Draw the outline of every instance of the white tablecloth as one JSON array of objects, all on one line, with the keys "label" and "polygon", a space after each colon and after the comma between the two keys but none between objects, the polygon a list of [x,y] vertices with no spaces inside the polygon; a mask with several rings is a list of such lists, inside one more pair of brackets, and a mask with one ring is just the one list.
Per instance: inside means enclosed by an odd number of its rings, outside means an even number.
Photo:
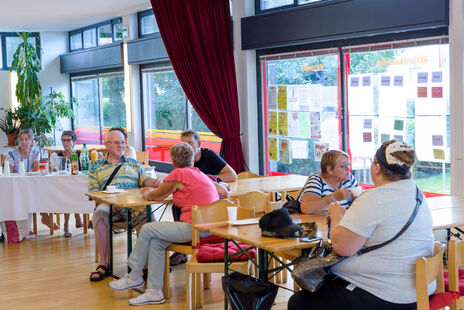
[{"label": "white tablecloth", "polygon": [[94,201],[89,201],[86,195],[88,179],[88,175],[66,175],[62,176],[50,175],[46,176],[20,176],[0,177],[0,221],[13,220],[24,220],[28,218],[28,214],[44,212],[49,213],[92,213],[95,205]]}]

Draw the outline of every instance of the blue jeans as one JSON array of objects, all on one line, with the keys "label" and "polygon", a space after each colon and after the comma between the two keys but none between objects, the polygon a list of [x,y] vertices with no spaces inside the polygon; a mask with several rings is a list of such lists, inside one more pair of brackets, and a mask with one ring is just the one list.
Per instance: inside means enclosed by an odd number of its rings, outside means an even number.
[{"label": "blue jeans", "polygon": [[190,223],[184,222],[151,222],[143,225],[136,241],[135,248],[132,252],[128,260],[128,265],[134,270],[141,273],[146,263],[148,262],[148,275],[147,288],[154,289],[162,289],[165,263],[165,249],[170,245],[174,243],[185,243],[191,241],[192,233],[192,227]]}]

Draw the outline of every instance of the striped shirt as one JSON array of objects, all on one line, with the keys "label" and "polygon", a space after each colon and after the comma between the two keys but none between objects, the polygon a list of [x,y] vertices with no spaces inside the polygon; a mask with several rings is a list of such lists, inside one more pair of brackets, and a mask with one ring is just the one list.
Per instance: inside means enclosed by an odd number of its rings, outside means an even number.
[{"label": "striped shirt", "polygon": [[27,158],[22,158],[18,149],[17,148],[9,152],[6,159],[11,163],[9,164],[14,166],[14,171],[11,172],[15,173],[19,173],[19,161],[23,161],[26,172],[31,172],[33,167],[34,163],[39,161],[39,149],[35,147],[31,148],[31,149]]},{"label": "striped shirt", "polygon": [[93,163],[88,176],[88,192],[102,190],[106,182],[109,178],[116,167],[121,163],[123,164],[119,171],[118,171],[109,185],[114,185],[121,189],[125,189],[143,187],[144,185],[150,178],[140,164],[134,159],[122,156],[119,164],[113,164],[107,160],[107,157],[101,158]]},{"label": "striped shirt", "polygon": [[[307,180],[302,190],[302,194],[299,200],[301,202],[304,193],[310,193],[315,194],[321,197],[321,198],[329,195],[335,192],[320,176],[320,172],[317,172],[310,175]],[[340,188],[347,188],[358,187],[358,182],[350,172],[349,178],[347,180],[343,181]],[[347,208],[351,205],[352,201],[353,201],[351,197],[346,200],[337,201],[343,207]]]}]

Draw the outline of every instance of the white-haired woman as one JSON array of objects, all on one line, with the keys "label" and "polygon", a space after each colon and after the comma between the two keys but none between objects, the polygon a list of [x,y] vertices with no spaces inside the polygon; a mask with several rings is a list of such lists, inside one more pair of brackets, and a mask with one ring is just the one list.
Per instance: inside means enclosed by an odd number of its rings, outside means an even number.
[{"label": "white-haired woman", "polygon": [[[419,257],[432,255],[433,251],[433,226],[431,214],[425,199],[420,205],[417,214],[412,223],[401,236],[387,245],[361,255],[356,254],[361,248],[380,244],[393,238],[407,223],[418,203],[416,185],[412,179],[410,170],[415,161],[414,149],[402,142],[392,140],[384,143],[377,151],[371,166],[371,177],[376,187],[363,193],[356,199],[348,210],[335,203],[330,205],[329,214],[331,221],[330,235],[334,250],[340,255],[349,257],[331,268],[332,273],[317,292],[312,294],[302,290],[291,297],[288,304],[288,310],[304,308],[309,309],[411,309],[415,307],[416,296],[415,283],[415,260]],[[434,281],[429,287],[429,294],[436,290]]]},{"label": "white-haired woman", "polygon": [[140,287],[144,285],[142,274],[144,266],[148,261],[148,281],[145,293],[129,300],[130,305],[159,304],[165,302],[162,290],[165,256],[165,250],[171,243],[185,243],[191,241],[192,232],[191,221],[191,208],[196,205],[200,206],[209,204],[228,194],[226,189],[214,182],[197,168],[193,167],[194,163],[194,152],[192,147],[187,143],[182,142],[173,146],[170,151],[170,156],[175,169],[166,177],[161,185],[155,189],[148,189],[144,194],[145,199],[156,201],[161,201],[172,194],[174,203],[181,208],[180,222],[153,222],[143,225],[134,248],[128,260],[128,264],[132,269],[131,273],[118,280],[111,282],[110,287],[117,291]]}]

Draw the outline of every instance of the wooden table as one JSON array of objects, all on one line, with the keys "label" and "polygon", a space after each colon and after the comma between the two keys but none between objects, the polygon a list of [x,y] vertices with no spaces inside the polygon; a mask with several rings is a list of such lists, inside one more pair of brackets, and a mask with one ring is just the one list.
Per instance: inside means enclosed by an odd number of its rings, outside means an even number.
[{"label": "wooden table", "polygon": [[308,177],[300,175],[283,175],[281,176],[277,176],[254,178],[237,180],[236,182],[230,182],[229,184],[231,187],[231,196],[245,194],[252,191],[261,191],[267,193],[276,193],[280,192],[282,193],[290,191],[294,191],[302,189]]},{"label": "wooden table", "polygon": [[[140,187],[132,189],[124,189],[125,192],[110,194],[99,191],[85,193],[86,195],[98,204],[106,204],[110,206],[110,211],[109,218],[112,219],[112,208],[115,207],[126,209],[127,239],[127,255],[129,256],[132,250],[132,224],[136,219],[132,220],[132,211],[146,211],[146,216],[147,222],[151,222],[151,213],[152,215],[151,205],[158,203],[171,203],[171,198],[160,202],[145,200],[142,195]],[[110,260],[109,265],[112,274],[113,271],[113,237],[112,239],[113,228],[112,222],[110,219],[109,235]]]}]

